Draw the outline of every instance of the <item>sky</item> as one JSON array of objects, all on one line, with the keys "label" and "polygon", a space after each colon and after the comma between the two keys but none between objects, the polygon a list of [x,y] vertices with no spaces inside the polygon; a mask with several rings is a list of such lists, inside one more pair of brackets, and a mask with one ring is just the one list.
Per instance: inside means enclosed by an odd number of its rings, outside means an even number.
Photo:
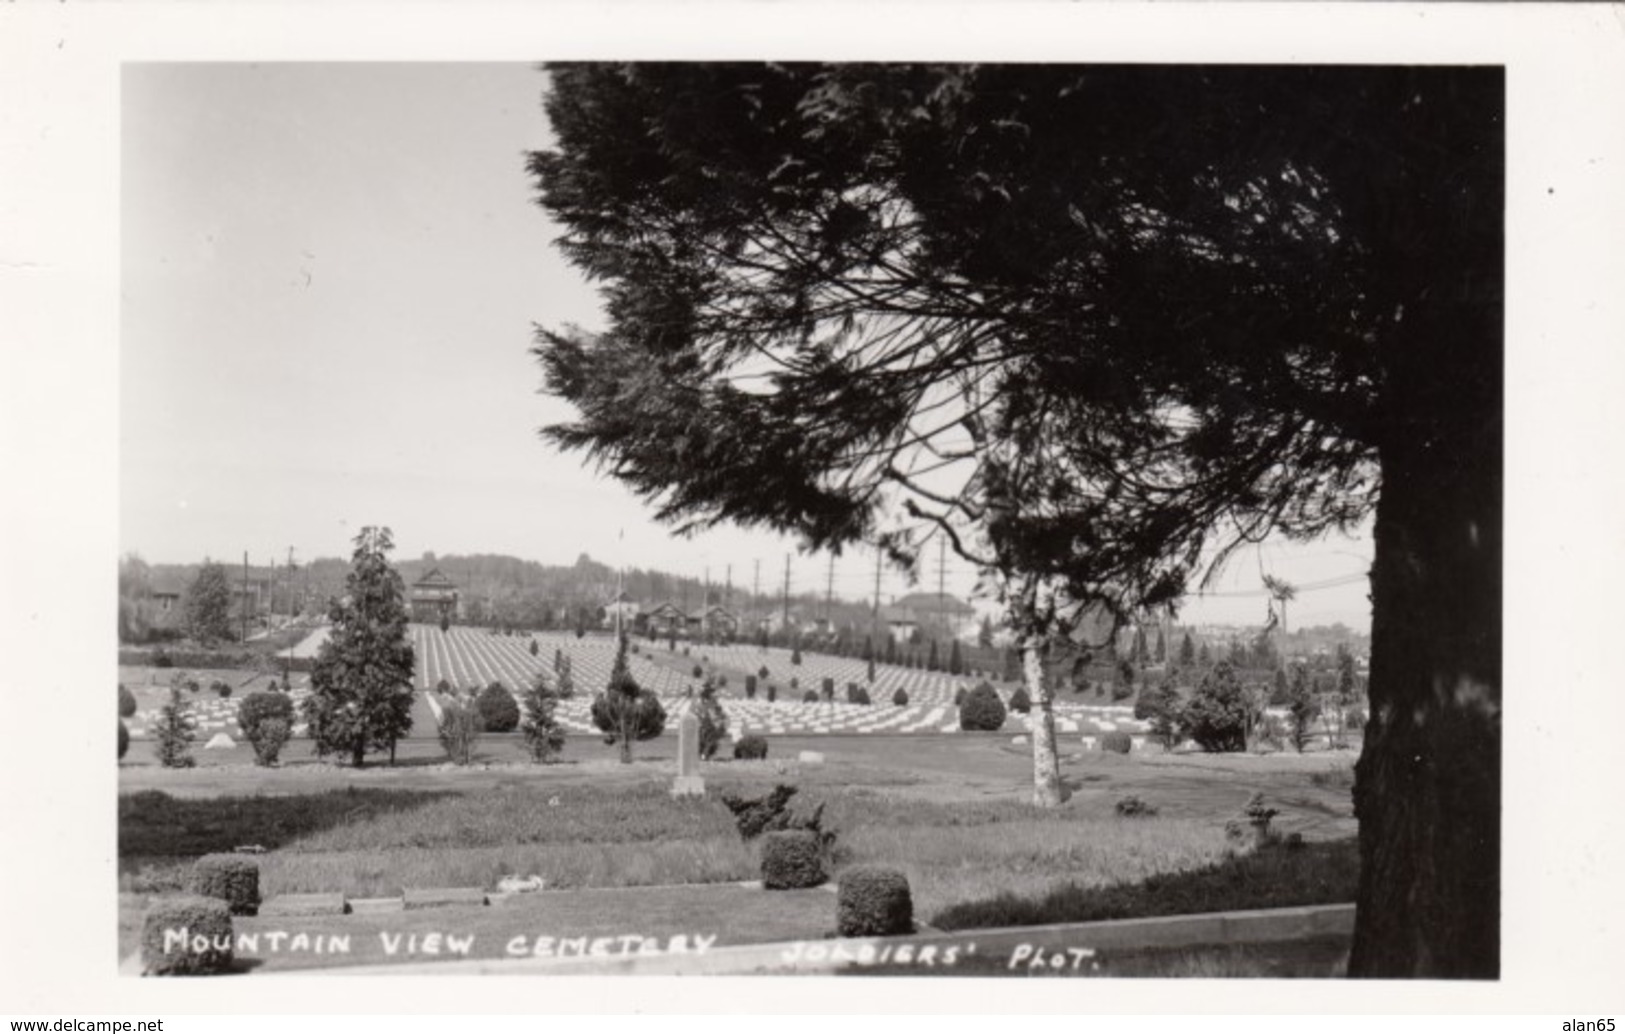
[{"label": "sky", "polygon": [[[584,552],[601,561],[723,580],[778,588],[791,554],[791,592],[827,589],[830,558],[803,554],[789,538],[729,528],[679,540],[628,489],[539,440],[538,428],[573,416],[568,404],[540,393],[542,373],[530,351],[533,325],[602,327],[597,295],[551,245],[560,232],[536,203],[523,156],[552,142],[541,102],[546,76],[528,64],[128,63],[122,75],[120,430],[120,548],[156,563],[249,557],[255,564],[347,555],[354,532],[371,523],[392,527],[399,557],[484,552],[568,565]],[[1366,534],[1305,544],[1272,541],[1240,552],[1207,596],[1188,599],[1181,616],[1192,623],[1261,623],[1266,615],[1262,573],[1307,586],[1368,570],[1372,543]],[[1288,611],[1290,624],[1369,624],[1365,582],[1303,591]],[[835,595],[867,599],[874,590],[874,555],[860,550],[834,561]],[[952,557],[940,570],[947,591],[968,597],[976,575]],[[911,591],[905,575],[883,571],[882,601]],[[940,568],[932,552],[918,585],[936,591]]]}]

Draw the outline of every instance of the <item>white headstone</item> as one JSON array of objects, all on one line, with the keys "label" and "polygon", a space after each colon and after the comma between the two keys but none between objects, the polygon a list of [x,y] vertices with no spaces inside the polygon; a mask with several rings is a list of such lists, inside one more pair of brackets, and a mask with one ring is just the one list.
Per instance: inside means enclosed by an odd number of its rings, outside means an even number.
[{"label": "white headstone", "polygon": [[802,763],[815,765],[824,763],[824,757],[823,753],[814,751],[801,751],[797,759]]},{"label": "white headstone", "polygon": [[699,721],[691,710],[684,713],[679,723],[678,773],[670,791],[673,797],[694,796],[703,796],[705,792],[703,777],[699,775],[699,746],[698,741]]},{"label": "white headstone", "polygon": [[205,745],[203,749],[228,749],[234,747],[236,744],[229,735],[223,732],[216,733]]}]

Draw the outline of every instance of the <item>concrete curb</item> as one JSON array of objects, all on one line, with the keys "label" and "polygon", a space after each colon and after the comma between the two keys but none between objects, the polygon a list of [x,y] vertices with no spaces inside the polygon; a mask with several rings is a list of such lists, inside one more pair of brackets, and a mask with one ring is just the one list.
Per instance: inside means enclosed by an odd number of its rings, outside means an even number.
[{"label": "concrete curb", "polygon": [[1084,949],[1092,951],[1271,942],[1353,933],[1354,904],[1342,904],[1025,927],[987,929],[881,938],[829,939],[727,947],[696,954],[483,959],[382,966],[341,967],[320,972],[344,975],[407,975],[425,973],[456,975],[515,975],[541,973],[561,975],[759,975],[824,974],[889,959],[905,963],[901,948],[924,970],[952,958],[974,955],[1014,960],[1013,968],[1022,969],[1021,960],[1062,955]]}]

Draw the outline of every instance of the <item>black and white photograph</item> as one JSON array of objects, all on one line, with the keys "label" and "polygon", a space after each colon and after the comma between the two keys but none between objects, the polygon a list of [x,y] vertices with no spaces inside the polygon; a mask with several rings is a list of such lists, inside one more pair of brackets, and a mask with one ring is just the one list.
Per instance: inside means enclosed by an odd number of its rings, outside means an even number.
[{"label": "black and white photograph", "polygon": [[[1620,387],[1592,323],[1565,340],[1527,299],[1595,315],[1614,253],[1556,268],[1547,220],[1525,206],[1619,177],[1620,133],[1596,133],[1594,158],[1548,168],[1521,62],[1545,73],[1559,55],[1490,43],[1331,50],[970,46],[650,48],[647,28],[625,50],[537,39],[530,52],[311,47],[127,45],[100,71],[107,255],[95,392],[7,435],[18,445],[71,431],[73,407],[103,408],[87,506],[104,525],[72,562],[96,588],[51,648],[82,653],[38,745],[39,765],[92,769],[80,965],[102,996],[263,995],[291,979],[404,981],[418,995],[453,977],[583,978],[654,1011],[702,1007],[643,995],[672,976],[697,989],[784,986],[829,1008],[888,988],[912,1002],[1040,993],[1049,1008],[1181,1009],[1201,987],[1217,1007],[1342,1012],[1373,1006],[1324,982],[1432,989],[1446,1010],[1509,1009],[1537,972],[1586,993],[1542,998],[1536,1012],[1600,1006],[1602,928],[1617,930],[1619,890],[1581,890],[1622,858],[1607,799],[1618,701],[1588,703],[1610,665],[1609,602],[1584,595],[1619,557],[1617,475],[1599,449],[1618,417],[1561,401],[1575,379]],[[1618,189],[1573,231],[1594,240],[1622,222]],[[72,548],[70,506],[30,567]],[[117,682],[117,741],[93,715]],[[1089,5],[1053,6],[1049,24],[1083,26]],[[55,621],[20,594],[18,621]]]}]

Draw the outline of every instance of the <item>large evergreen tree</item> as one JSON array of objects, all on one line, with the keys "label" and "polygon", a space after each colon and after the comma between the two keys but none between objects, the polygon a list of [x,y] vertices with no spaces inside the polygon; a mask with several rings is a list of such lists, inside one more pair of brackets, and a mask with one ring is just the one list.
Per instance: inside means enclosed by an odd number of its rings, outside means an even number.
[{"label": "large evergreen tree", "polygon": [[204,646],[234,638],[230,613],[231,591],[227,574],[223,565],[206,560],[186,589],[183,607],[188,634]]},{"label": "large evergreen tree", "polygon": [[396,742],[410,731],[412,720],[414,653],[410,643],[404,581],[387,560],[393,545],[390,529],[368,526],[357,535],[344,597],[333,602],[329,610],[330,634],[317,653],[311,672],[312,693],[302,704],[317,753],[348,755],[355,766],[362,767],[367,751],[389,750],[392,761]]},{"label": "large evergreen tree", "polygon": [[1306,539],[1374,516],[1372,711],[1355,789],[1363,862],[1352,974],[1494,977],[1499,967],[1503,71],[1491,68],[684,65],[554,67],[547,106],[558,146],[531,159],[546,208],[565,226],[564,250],[606,292],[607,333],[543,332],[538,347],[551,390],[579,407],[580,420],[547,430],[552,441],[593,454],[673,521],[695,528],[726,520],[798,532],[813,549],[872,540],[905,565],[940,535],[999,592],[1031,687],[1036,801],[1062,799],[1044,658],[1093,605],[1121,619],[1178,601],[1210,547],[1219,559],[1270,530]]}]

